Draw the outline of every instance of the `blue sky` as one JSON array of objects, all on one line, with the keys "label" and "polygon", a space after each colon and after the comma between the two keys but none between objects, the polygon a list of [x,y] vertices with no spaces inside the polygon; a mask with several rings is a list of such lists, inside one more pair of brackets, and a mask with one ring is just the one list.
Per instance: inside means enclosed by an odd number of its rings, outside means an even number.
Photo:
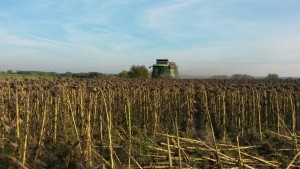
[{"label": "blue sky", "polygon": [[237,73],[258,76],[264,76],[270,73],[276,73],[282,76],[300,76],[300,1],[296,0],[11,0],[0,3],[0,70],[31,70],[65,72],[84,72],[95,71],[105,73],[117,73],[123,70],[129,70],[131,65],[144,65],[149,66],[153,64],[157,58],[167,58],[177,63],[181,74],[188,75],[216,75],[220,74],[231,75]]}]

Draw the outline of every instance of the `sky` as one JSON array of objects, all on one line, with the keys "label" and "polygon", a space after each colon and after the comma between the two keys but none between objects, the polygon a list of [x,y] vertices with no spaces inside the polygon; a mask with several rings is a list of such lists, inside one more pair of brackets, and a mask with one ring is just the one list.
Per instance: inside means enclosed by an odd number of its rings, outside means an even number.
[{"label": "sky", "polygon": [[147,67],[153,65],[157,59],[168,59],[177,63],[181,75],[198,75],[202,76],[215,75],[247,74],[254,76],[265,76],[269,73],[275,73],[281,76],[300,76],[300,0],[294,0],[9,0],[1,3],[0,8],[0,70],[27,70],[65,72],[89,72],[94,71],[104,73],[118,73],[124,70],[129,70],[132,65],[143,65]]}]

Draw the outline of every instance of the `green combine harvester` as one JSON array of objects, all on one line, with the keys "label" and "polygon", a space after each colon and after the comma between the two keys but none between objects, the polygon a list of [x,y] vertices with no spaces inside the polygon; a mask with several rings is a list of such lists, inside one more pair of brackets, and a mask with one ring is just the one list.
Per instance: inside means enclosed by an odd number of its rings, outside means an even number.
[{"label": "green combine harvester", "polygon": [[169,62],[168,59],[157,59],[155,64],[154,65],[149,67],[150,69],[152,66],[152,78],[177,78],[176,70],[177,68],[176,64],[172,62]]}]

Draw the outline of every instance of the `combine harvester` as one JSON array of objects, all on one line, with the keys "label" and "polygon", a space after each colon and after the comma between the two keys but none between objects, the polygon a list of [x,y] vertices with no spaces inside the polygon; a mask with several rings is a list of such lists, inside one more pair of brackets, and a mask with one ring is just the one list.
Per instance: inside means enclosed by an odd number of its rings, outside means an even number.
[{"label": "combine harvester", "polygon": [[177,67],[175,63],[173,62],[169,62],[168,59],[157,59],[155,64],[154,65],[149,67],[150,69],[152,66],[152,78],[170,78],[175,79],[173,78],[178,78],[177,71]]}]

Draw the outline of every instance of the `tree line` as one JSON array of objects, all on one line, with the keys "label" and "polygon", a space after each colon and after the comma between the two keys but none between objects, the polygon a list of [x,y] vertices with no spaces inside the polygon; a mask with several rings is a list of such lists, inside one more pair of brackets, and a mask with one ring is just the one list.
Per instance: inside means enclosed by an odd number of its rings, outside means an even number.
[{"label": "tree line", "polygon": [[5,72],[0,72],[0,74],[11,74],[24,75],[37,76],[54,77],[66,77],[83,78],[93,78],[110,77],[114,75],[100,73],[96,72],[78,73],[67,72],[65,73],[50,72],[38,71],[17,71],[15,72],[11,70],[9,70]]},{"label": "tree line", "polygon": [[[217,75],[211,76],[211,79],[228,79],[243,80],[255,79],[256,78],[250,75],[244,74],[235,74],[230,76],[224,75]],[[274,73],[269,73],[266,77],[262,77],[263,79],[272,80],[276,79],[280,79],[279,75]]]},{"label": "tree line", "polygon": [[61,77],[65,77],[84,78],[102,78],[111,77],[130,78],[150,78],[150,74],[148,70],[145,65],[135,65],[131,66],[129,71],[124,70],[117,74],[107,74],[96,72],[88,72],[74,73],[70,72],[60,73],[54,72],[34,71],[17,71],[7,70],[5,73],[4,71],[0,72],[0,74],[17,74],[22,75],[41,76]]},{"label": "tree line", "polygon": [[[17,71],[15,72],[11,70],[4,71],[0,72],[0,74],[14,74],[25,75],[40,76],[61,77],[85,78],[107,78],[111,77],[126,78],[150,78],[150,72],[146,67],[145,65],[135,65],[131,66],[129,71],[123,69],[120,73],[116,74],[106,74],[97,72],[77,73],[68,72],[62,73],[53,72],[35,71]],[[212,79],[231,79],[242,80],[255,79],[253,76],[245,74],[235,74],[231,76],[223,75],[216,75],[209,77]],[[278,79],[280,78],[278,74],[272,73],[270,73],[265,77],[262,78],[270,80],[274,79]]]}]

